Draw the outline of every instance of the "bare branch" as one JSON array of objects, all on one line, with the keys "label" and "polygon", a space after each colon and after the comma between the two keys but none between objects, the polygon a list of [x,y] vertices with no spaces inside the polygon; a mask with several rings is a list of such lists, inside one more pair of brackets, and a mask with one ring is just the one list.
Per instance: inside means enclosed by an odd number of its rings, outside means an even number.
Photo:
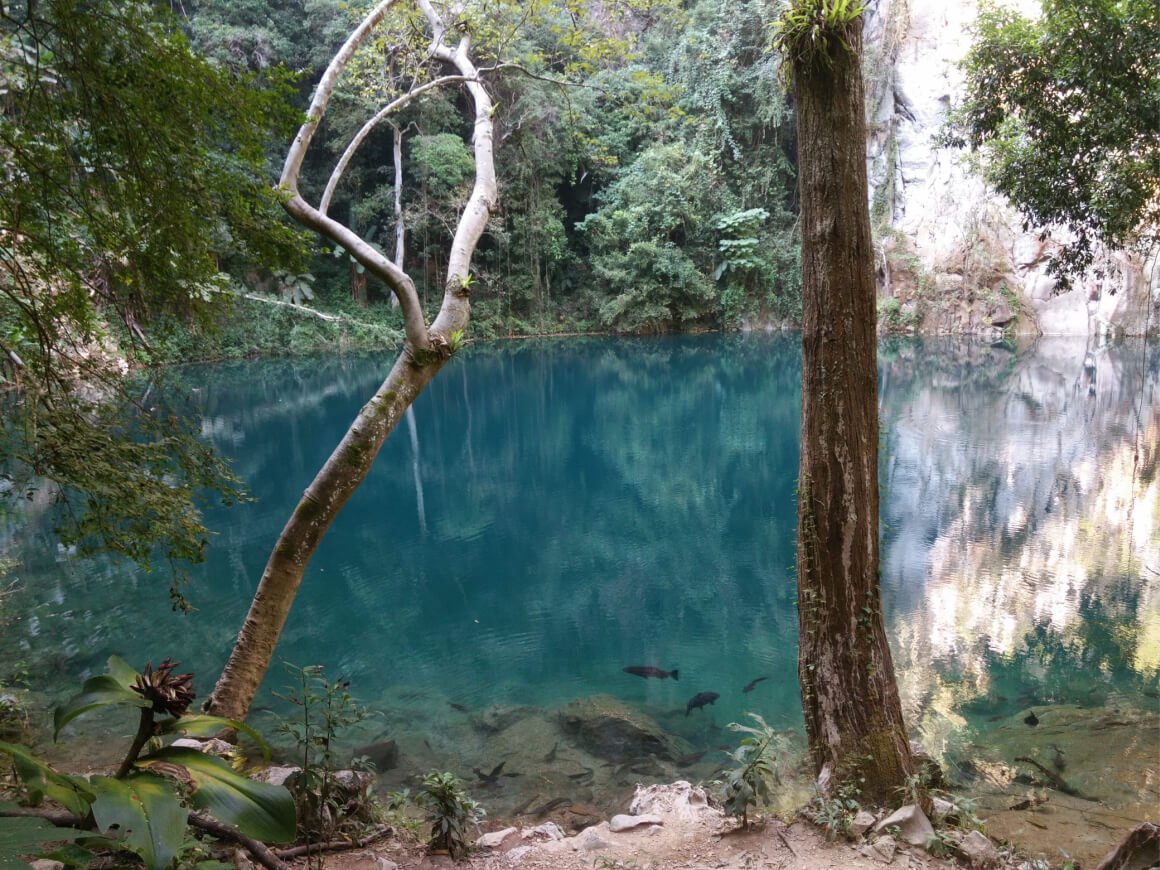
[{"label": "bare branch", "polygon": [[467,77],[460,75],[450,75],[441,77],[417,86],[385,106],[364,124],[347,146],[331,174],[319,204],[319,210],[325,217],[334,192],[352,157],[372,130],[389,116],[401,109],[425,92],[442,86],[470,81]]},{"label": "bare branch", "polygon": [[480,81],[478,72],[469,55],[471,40],[469,33],[463,33],[455,50],[451,49],[441,41],[448,30],[429,0],[416,0],[437,37],[432,44],[431,55],[450,64],[467,79],[467,86],[474,104],[475,116],[472,140],[476,167],[475,181],[471,195],[460,217],[450,252],[442,307],[432,326],[432,332],[444,336],[465,328],[471,311],[468,296],[470,259],[477,243],[486,227],[490,212],[498,197],[493,151],[492,99]]},{"label": "bare branch", "polygon": [[374,27],[379,23],[396,0],[381,0],[367,15],[359,25],[350,35],[331,61],[318,84],[305,122],[301,127],[288,152],[279,185],[293,194],[298,194],[298,177],[305,154],[325,112],[338,80],[350,59]]}]

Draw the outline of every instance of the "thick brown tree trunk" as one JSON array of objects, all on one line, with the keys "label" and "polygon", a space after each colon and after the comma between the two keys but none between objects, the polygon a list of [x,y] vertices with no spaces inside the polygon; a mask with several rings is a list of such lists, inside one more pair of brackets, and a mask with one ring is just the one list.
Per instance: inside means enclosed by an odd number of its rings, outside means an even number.
[{"label": "thick brown tree trunk", "polygon": [[801,199],[803,303],[803,373],[797,565],[800,642],[799,678],[810,749],[818,772],[828,766],[836,781],[859,780],[865,797],[887,801],[913,770],[880,603],[877,470],[876,305],[867,193],[860,21],[848,28],[849,51],[838,45],[830,62],[795,63],[793,70]]}]

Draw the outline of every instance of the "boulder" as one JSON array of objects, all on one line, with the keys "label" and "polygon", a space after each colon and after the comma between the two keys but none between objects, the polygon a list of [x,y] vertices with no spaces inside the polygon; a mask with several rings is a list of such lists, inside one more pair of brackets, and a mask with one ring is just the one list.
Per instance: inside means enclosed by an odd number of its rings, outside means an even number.
[{"label": "boulder", "polygon": [[710,806],[705,790],[686,781],[681,780],[673,783],[644,786],[638,786],[629,807],[629,814],[636,815],[656,814],[663,816],[671,814],[681,821],[714,820],[722,815],[721,811]]},{"label": "boulder", "polygon": [[934,835],[934,830],[932,825],[920,808],[916,805],[905,805],[878,823],[875,828],[875,832],[880,833],[893,826],[898,826],[901,839],[908,844],[925,848],[927,844]]},{"label": "boulder", "polygon": [[956,809],[953,803],[941,798],[935,797],[931,799],[932,809],[932,817],[937,821],[946,818],[955,814]]},{"label": "boulder", "polygon": [[618,814],[613,816],[609,823],[609,830],[614,833],[618,833],[636,828],[643,825],[663,825],[663,819],[657,814],[635,815]]},{"label": "boulder", "polygon": [[884,836],[876,838],[873,843],[861,845],[857,850],[860,855],[887,865],[892,862],[897,849],[897,843],[892,837]]},{"label": "boulder", "polygon": [[259,773],[255,778],[257,781],[272,785],[285,785],[287,780],[292,776],[301,772],[302,768],[294,766],[276,766],[268,767]]},{"label": "boulder", "polygon": [[866,810],[860,809],[850,824],[849,835],[852,839],[860,839],[864,833],[874,826],[876,820],[875,816]]},{"label": "boulder", "polygon": [[572,839],[572,846],[575,851],[594,851],[612,848],[612,844],[600,836],[600,827],[586,829],[582,832]]},{"label": "boulder", "polygon": [[533,828],[524,830],[521,835],[523,840],[542,841],[551,841],[564,839],[565,835],[560,826],[553,822],[548,822]]},{"label": "boulder", "polygon": [[996,304],[991,313],[990,320],[992,325],[998,327],[1003,327],[1010,323],[1016,319],[1016,314],[1004,299]]},{"label": "boulder", "polygon": [[988,838],[978,831],[972,831],[963,837],[957,847],[957,851],[967,862],[970,867],[976,870],[985,870],[998,866],[1000,859],[998,851]]},{"label": "boulder", "polygon": [[399,750],[397,742],[393,739],[379,741],[357,748],[354,752],[354,757],[367,757],[375,766],[376,771],[381,772],[397,768],[399,760]]},{"label": "boulder", "polygon": [[192,738],[180,738],[174,741],[172,745],[178,747],[191,748],[201,752],[219,757],[227,757],[236,750],[236,746],[218,738],[211,738],[203,740]]},{"label": "boulder", "polygon": [[897,848],[897,843],[891,836],[877,838],[870,846],[871,857],[883,863],[888,864],[892,862]]},{"label": "boulder", "polygon": [[476,845],[481,848],[493,849],[501,846],[507,838],[517,834],[518,830],[515,826],[483,834],[476,840]]},{"label": "boulder", "polygon": [[653,756],[670,761],[684,754],[684,749],[675,738],[668,734],[648,716],[607,695],[596,695],[574,700],[563,707],[558,714],[558,721],[561,728],[570,735],[578,747],[597,757],[617,761]]}]

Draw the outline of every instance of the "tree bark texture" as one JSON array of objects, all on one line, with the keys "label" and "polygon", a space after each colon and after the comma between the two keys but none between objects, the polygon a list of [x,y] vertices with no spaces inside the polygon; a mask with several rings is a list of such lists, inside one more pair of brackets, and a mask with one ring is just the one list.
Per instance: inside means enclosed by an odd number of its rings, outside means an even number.
[{"label": "tree bark texture", "polygon": [[849,51],[838,47],[830,64],[795,62],[793,76],[799,156],[803,284],[801,453],[798,492],[798,546],[799,680],[811,753],[818,773],[828,766],[837,781],[860,781],[863,796],[891,800],[913,769],[880,603],[877,470],[876,305],[867,191],[860,20],[848,28]]},{"label": "tree bark texture", "polygon": [[[306,120],[290,148],[279,185],[287,195],[283,205],[296,220],[342,246],[395,293],[404,314],[406,343],[386,379],[360,412],[337,447],[305,491],[274,546],[229,659],[204,708],[213,714],[242,721],[273,658],[274,650],[309,561],[337,513],[366,476],[383,443],[421,391],[453,354],[470,319],[469,274],[471,258],[498,196],[493,156],[492,102],[470,58],[470,35],[461,34],[454,49],[444,42],[450,31],[430,0],[414,0],[433,33],[428,55],[453,67],[457,74],[436,79],[440,85],[464,85],[470,93],[474,112],[473,150],[476,170],[475,184],[454,233],[441,308],[429,328],[425,323],[414,283],[398,264],[386,258],[351,229],[325,214],[325,205],[311,206],[299,191],[297,174],[342,69],[396,0],[380,0],[337,53],[319,83]],[[428,86],[419,86],[387,106],[399,108]],[[341,174],[339,170],[326,190],[331,192]]]}]

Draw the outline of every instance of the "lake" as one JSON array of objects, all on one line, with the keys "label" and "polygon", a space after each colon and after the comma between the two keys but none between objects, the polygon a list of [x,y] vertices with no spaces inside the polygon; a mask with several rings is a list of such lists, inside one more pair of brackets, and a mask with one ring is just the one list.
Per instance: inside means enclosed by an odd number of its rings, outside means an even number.
[{"label": "lake", "polygon": [[[384,789],[413,785],[414,773],[436,767],[457,771],[494,815],[562,798],[609,808],[639,781],[711,778],[739,737],[725,727],[753,711],[784,733],[782,778],[796,801],[805,785],[796,666],[794,543],[801,362],[796,335],[517,342],[468,347],[436,378],[386,444],[371,473],[337,520],[311,563],[252,718],[267,735],[289,708],[277,697],[292,681],[280,662],[322,666],[375,714],[344,737],[348,749],[395,739],[399,766],[383,774]],[[1158,478],[1160,347],[1045,338],[1024,349],[958,340],[885,340],[879,348],[883,610],[911,734],[998,819],[1018,828],[1029,812],[1009,809],[1020,795],[1040,795],[1053,773],[1076,793],[1052,797],[1049,840],[1075,820],[1056,806],[1087,801],[1123,824],[1160,802],[1160,484]],[[191,368],[179,375],[206,438],[231,459],[255,501],[207,516],[216,538],[185,592],[197,611],[186,617],[171,613],[163,570],[147,577],[121,561],[70,558],[51,537],[51,506],[38,505],[0,531],[18,586],[7,602],[18,621],[0,642],[0,661],[23,663],[46,699],[62,700],[115,653],[138,667],[171,656],[196,673],[199,696],[207,695],[232,643],[272,543],[300,494],[388,367],[386,356],[255,361]],[[654,728],[667,750],[633,753],[635,736]],[[629,665],[679,671],[679,678],[643,678],[623,671]],[[688,701],[703,690],[720,694],[714,705],[688,710]],[[1077,804],[1074,812],[1090,821],[1094,808]],[[508,776],[482,777],[503,762]]]}]

